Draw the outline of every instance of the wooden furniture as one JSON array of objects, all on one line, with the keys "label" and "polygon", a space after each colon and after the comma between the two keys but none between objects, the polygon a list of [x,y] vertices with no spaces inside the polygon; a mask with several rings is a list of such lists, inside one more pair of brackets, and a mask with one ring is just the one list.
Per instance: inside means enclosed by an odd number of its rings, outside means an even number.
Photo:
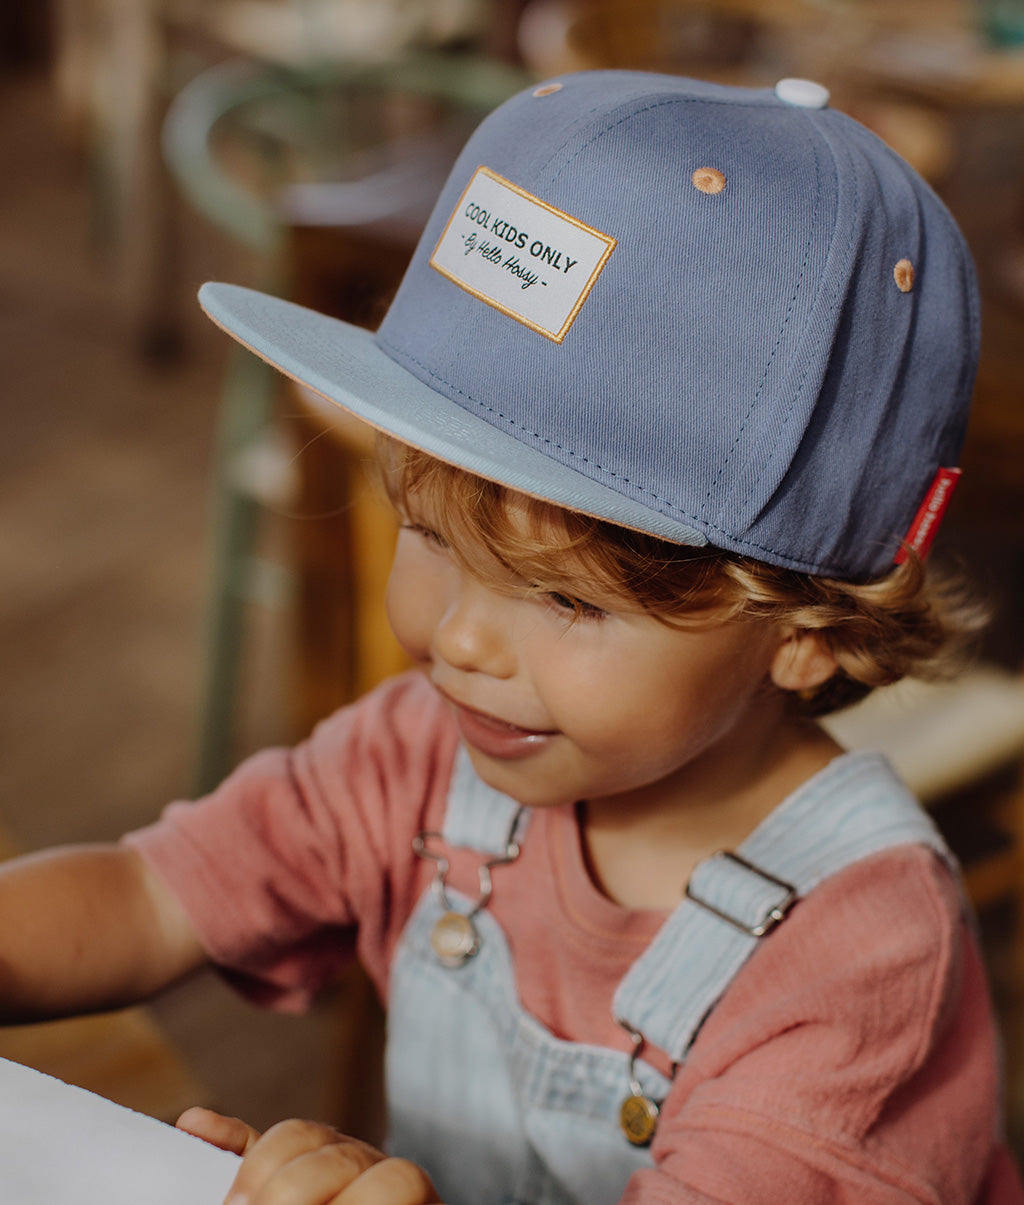
[{"label": "wooden furniture", "polygon": [[135,1009],[38,1024],[0,1029],[0,1056],[88,1090],[134,1110],[173,1123],[187,1107],[208,1102],[208,1096],[146,1009]]},{"label": "wooden furniture", "polygon": [[372,473],[373,433],[367,426],[299,386],[292,386],[283,406],[303,462],[296,502],[297,520],[293,523],[292,562],[297,578],[295,645],[296,717],[300,727],[306,730],[341,704],[359,696],[409,665],[388,625],[383,605],[397,527],[393,510],[382,496]]},{"label": "wooden furniture", "polygon": [[807,75],[806,63],[821,56],[822,36],[843,6],[820,6],[801,0],[779,0],[769,5],[753,0],[532,0],[522,15],[518,33],[519,50],[525,64],[542,78],[568,71],[609,68],[644,69],[687,75],[731,84],[772,86],[784,75]]},{"label": "wooden furniture", "polygon": [[[290,528],[293,567],[296,577],[295,671],[297,721],[301,732],[344,702],[355,698],[408,665],[387,623],[383,602],[397,527],[392,509],[383,497],[372,471],[374,435],[369,426],[305,388],[288,382],[279,412],[288,429],[299,472]],[[452,142],[432,138],[418,145],[397,171],[390,168],[360,181],[359,210],[340,189],[329,190],[309,212],[318,195],[293,190],[282,199],[289,295],[301,304],[371,329],[377,326],[398,286],[426,218],[458,149]],[[396,190],[405,198],[401,209],[395,212],[393,200]],[[362,214],[389,211],[386,217],[363,220]]]}]

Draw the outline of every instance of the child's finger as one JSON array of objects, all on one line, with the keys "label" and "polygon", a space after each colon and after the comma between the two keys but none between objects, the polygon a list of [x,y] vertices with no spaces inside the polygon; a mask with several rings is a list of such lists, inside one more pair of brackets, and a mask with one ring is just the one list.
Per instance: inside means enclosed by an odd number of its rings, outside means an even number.
[{"label": "child's finger", "polygon": [[175,1126],[221,1149],[240,1155],[250,1149],[260,1136],[259,1132],[239,1119],[222,1115],[212,1110],[197,1106],[187,1109],[177,1120]]},{"label": "child's finger", "polygon": [[307,1121],[292,1120],[280,1123],[269,1130],[249,1149],[227,1197],[224,1205],[257,1205],[263,1192],[274,1194],[272,1199],[286,1199],[320,1205],[331,1201],[365,1170],[385,1157],[368,1144],[343,1136],[328,1127]]},{"label": "child's finger", "polygon": [[440,1205],[440,1199],[427,1173],[415,1163],[400,1158],[387,1158],[370,1167],[360,1175],[337,1197],[333,1199],[333,1205],[379,1205],[383,1201],[389,1205]]}]

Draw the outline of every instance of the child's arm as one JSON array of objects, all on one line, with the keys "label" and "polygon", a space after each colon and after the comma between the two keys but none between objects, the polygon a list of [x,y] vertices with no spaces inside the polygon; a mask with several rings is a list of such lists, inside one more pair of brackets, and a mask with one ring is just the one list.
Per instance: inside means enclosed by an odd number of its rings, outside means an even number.
[{"label": "child's arm", "polygon": [[440,1200],[426,1172],[406,1159],[390,1158],[364,1142],[344,1136],[329,1127],[311,1121],[291,1120],[280,1123],[261,1136],[244,1122],[204,1109],[190,1109],[178,1120],[178,1126],[219,1147],[243,1156],[243,1161],[226,1201],[226,1205],[258,1205],[265,1201],[287,1201],[295,1205],[319,1205],[323,1202],[383,1205],[440,1205]]},{"label": "child's arm", "polygon": [[206,958],[189,920],[177,902],[132,849],[115,845],[91,845],[59,849],[16,859],[0,865],[0,1022],[15,1023],[123,1006],[148,997],[200,965]]}]

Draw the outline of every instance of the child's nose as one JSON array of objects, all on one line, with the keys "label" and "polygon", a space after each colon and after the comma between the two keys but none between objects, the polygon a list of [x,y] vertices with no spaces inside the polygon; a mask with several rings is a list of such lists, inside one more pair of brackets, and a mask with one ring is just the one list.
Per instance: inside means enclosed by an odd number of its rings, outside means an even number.
[{"label": "child's nose", "polygon": [[455,597],[451,599],[435,629],[434,638],[434,654],[453,667],[466,672],[480,672],[496,677],[510,677],[515,671],[515,658],[506,617],[501,604],[506,601],[479,584],[465,581]]}]

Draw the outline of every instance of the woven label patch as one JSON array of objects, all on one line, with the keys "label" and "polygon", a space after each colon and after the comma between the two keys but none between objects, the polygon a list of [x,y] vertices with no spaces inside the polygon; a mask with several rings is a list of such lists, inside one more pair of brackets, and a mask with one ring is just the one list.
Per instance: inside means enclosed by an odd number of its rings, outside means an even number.
[{"label": "woven label patch", "polygon": [[616,244],[616,239],[600,232],[512,184],[483,165],[475,173],[456,206],[430,260],[430,265],[469,293],[557,343],[562,342]]},{"label": "woven label patch", "polygon": [[908,558],[907,548],[913,549],[922,559],[926,556],[933,542],[962,472],[960,468],[940,468],[937,473],[904,541],[894,559],[894,564],[901,564]]}]

